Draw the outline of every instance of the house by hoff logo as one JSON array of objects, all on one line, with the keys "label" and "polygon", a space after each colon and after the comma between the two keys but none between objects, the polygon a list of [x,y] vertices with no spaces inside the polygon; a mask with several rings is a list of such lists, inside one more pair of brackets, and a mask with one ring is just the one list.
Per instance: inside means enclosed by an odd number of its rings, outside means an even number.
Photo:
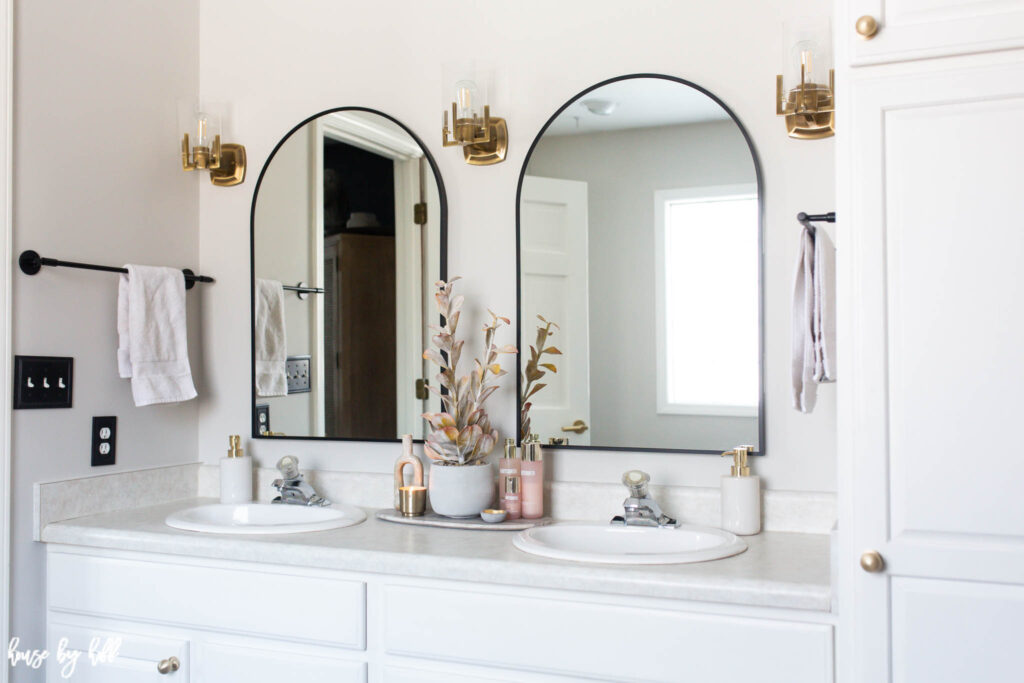
[{"label": "house by hoff logo", "polygon": [[58,642],[57,652],[53,653],[45,649],[19,649],[21,639],[13,636],[9,643],[7,658],[12,669],[22,665],[32,669],[40,669],[51,656],[55,654],[54,662],[59,668],[61,678],[68,679],[72,677],[83,653],[87,655],[89,663],[93,666],[111,663],[118,655],[122,642],[122,638],[92,638],[87,651],[70,648],[68,638],[61,638]]}]

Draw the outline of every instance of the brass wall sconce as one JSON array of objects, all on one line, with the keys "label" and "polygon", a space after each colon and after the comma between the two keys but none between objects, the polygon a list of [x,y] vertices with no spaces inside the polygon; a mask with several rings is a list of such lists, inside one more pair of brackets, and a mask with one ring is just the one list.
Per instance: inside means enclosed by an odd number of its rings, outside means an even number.
[{"label": "brass wall sconce", "polygon": [[[827,138],[835,135],[835,105],[834,72],[831,66],[831,56],[829,46],[829,27],[827,21],[804,21],[797,28],[786,31],[793,36],[786,44],[793,46],[787,59],[788,78],[778,74],[776,85],[776,114],[784,117],[789,138],[812,140]],[[787,91],[787,83],[792,84]]]},{"label": "brass wall sconce", "polygon": [[194,131],[194,138],[187,132],[183,134],[181,145],[182,167],[184,171],[205,170],[209,172],[212,184],[219,186],[232,186],[244,182],[246,167],[246,154],[244,145],[229,143],[222,143],[220,133],[221,123],[221,115],[211,108],[204,110],[192,109],[182,114],[180,109],[181,127],[187,131]]},{"label": "brass wall sconce", "polygon": [[448,108],[449,97],[446,89],[442,126],[442,143],[444,147],[462,146],[465,162],[472,165],[491,165],[504,161],[506,156],[508,135],[506,122],[503,118],[491,116],[487,96],[487,77],[473,69],[462,69],[458,76],[446,75],[444,83],[453,83],[454,96],[450,101],[450,120]]}]

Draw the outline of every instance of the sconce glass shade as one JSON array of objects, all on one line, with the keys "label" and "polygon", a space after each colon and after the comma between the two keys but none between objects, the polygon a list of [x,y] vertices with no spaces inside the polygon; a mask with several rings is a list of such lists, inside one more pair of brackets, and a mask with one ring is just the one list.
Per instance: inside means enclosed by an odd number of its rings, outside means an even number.
[{"label": "sconce glass shade", "polygon": [[801,139],[818,139],[834,135],[834,89],[830,21],[826,19],[802,19],[786,24],[784,32],[786,49],[784,75],[777,76],[777,114],[786,117],[787,131],[790,137]]},{"label": "sconce glass shade", "polygon": [[462,146],[466,162],[473,165],[487,165],[504,161],[507,146],[507,127],[504,119],[491,116],[488,95],[493,76],[491,72],[481,68],[474,63],[444,65],[442,85],[442,142],[445,147]]},{"label": "sconce glass shade", "polygon": [[226,106],[216,104],[205,104],[200,107],[197,103],[188,101],[178,101],[178,127],[182,134],[181,143],[182,166],[184,170],[206,170],[210,172],[211,182],[216,185],[228,186],[238,184],[244,181],[246,163],[244,146],[235,144],[221,142],[222,123]]},{"label": "sconce glass shade", "polygon": [[454,88],[454,101],[456,105],[456,115],[458,119],[480,119],[483,115],[482,107],[486,105],[486,93],[482,94],[479,86],[472,80],[464,79],[456,82]]}]

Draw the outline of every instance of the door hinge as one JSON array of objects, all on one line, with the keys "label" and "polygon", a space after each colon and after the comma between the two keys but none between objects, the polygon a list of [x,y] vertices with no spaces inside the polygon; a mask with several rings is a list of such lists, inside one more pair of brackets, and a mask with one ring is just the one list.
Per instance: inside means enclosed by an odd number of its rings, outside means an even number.
[{"label": "door hinge", "polygon": [[414,222],[419,225],[425,225],[427,222],[427,203],[421,202],[414,205]]},{"label": "door hinge", "polygon": [[419,400],[425,400],[429,398],[429,392],[427,388],[429,384],[429,380],[420,378],[415,381],[415,397]]}]

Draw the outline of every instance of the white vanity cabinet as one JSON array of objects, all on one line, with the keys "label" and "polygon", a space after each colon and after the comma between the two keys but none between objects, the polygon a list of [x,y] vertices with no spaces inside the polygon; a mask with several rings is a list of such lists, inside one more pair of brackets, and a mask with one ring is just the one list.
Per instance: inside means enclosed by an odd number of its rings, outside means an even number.
[{"label": "white vanity cabinet", "polygon": [[[1024,213],[1024,50],[960,56],[939,31],[928,34],[949,57],[850,68],[862,51],[839,61],[843,124],[838,133],[838,233],[840,381],[839,386],[839,678],[842,683],[911,683],[919,681],[1021,681],[1017,638],[1024,630],[1024,460],[1015,451],[1024,404],[1019,387],[1024,378],[1021,259],[1024,249],[1020,218]],[[947,14],[968,13],[986,29],[972,35],[969,22],[955,29],[979,38],[995,35],[995,22],[1023,37],[1022,2],[941,2]],[[885,3],[905,7],[940,12],[938,1]],[[888,38],[912,51],[917,43],[894,32]]]},{"label": "white vanity cabinet", "polygon": [[[840,5],[836,14],[837,38],[845,43],[852,65],[861,65],[995,50],[1024,46],[1024,3],[1019,0],[850,0]],[[867,38],[863,35],[866,25],[857,21],[864,17],[874,19],[877,29],[875,34]]]},{"label": "white vanity cabinet", "polygon": [[[75,679],[108,683],[147,681],[188,681],[195,683],[265,683],[287,681],[343,683],[485,683],[489,681],[528,683],[589,680],[618,681],[728,683],[743,680],[764,683],[830,683],[834,680],[832,616],[828,612],[716,604],[317,569],[52,545],[48,547],[48,629],[51,649],[64,637],[85,650],[93,637],[122,636],[121,656],[109,667],[90,667],[84,656]],[[178,658],[179,670],[161,675],[158,663],[173,656]],[[61,680],[58,668],[49,667],[47,681]]]}]

